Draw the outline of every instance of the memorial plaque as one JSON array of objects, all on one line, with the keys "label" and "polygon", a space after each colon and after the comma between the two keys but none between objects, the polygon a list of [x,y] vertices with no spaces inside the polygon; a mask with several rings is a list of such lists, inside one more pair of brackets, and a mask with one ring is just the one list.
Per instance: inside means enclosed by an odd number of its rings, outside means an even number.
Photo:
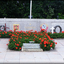
[{"label": "memorial plaque", "polygon": [[23,43],[23,47],[29,49],[40,49],[40,44],[36,44],[28,43]]},{"label": "memorial plaque", "polygon": [[17,32],[19,29],[19,24],[13,24],[13,31],[15,29]]},{"label": "memorial plaque", "polygon": [[25,22],[24,26],[25,25],[24,27],[25,31],[33,30],[33,31],[37,30],[36,24],[37,26],[36,22]]},{"label": "memorial plaque", "polygon": [[44,50],[40,48],[40,44],[34,43],[23,43],[22,50],[20,51],[24,52],[22,51],[27,52],[42,52]]},{"label": "memorial plaque", "polygon": [[45,29],[47,32],[48,28],[48,25],[44,23],[40,25],[40,29]]}]

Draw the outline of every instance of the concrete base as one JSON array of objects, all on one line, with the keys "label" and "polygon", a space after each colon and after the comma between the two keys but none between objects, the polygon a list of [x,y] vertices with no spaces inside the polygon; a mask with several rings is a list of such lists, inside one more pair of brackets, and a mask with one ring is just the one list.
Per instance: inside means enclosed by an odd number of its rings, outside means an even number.
[{"label": "concrete base", "polygon": [[22,50],[20,51],[25,52],[43,52],[43,50],[41,49],[32,49],[34,48],[31,49],[27,48],[29,49],[22,47]]}]

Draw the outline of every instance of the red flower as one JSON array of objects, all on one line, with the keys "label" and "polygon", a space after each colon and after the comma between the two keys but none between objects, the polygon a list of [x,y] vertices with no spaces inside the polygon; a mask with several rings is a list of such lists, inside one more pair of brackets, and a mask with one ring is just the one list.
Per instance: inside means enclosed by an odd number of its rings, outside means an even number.
[{"label": "red flower", "polygon": [[14,36],[14,34],[11,35]]},{"label": "red flower", "polygon": [[35,32],[37,32],[36,29]]},{"label": "red flower", "polygon": [[39,43],[42,44],[42,42]]},{"label": "red flower", "polygon": [[16,46],[16,43],[15,44]]},{"label": "red flower", "polygon": [[46,47],[46,45],[43,46]]},{"label": "red flower", "polygon": [[41,31],[44,31],[44,29],[41,29]]},{"label": "red flower", "polygon": [[50,44],[53,45],[53,43]]},{"label": "red flower", "polygon": [[20,35],[18,34],[17,34],[18,36]]},{"label": "red flower", "polygon": [[37,36],[34,37],[37,38]]},{"label": "red flower", "polygon": [[26,35],[28,35],[27,33]]},{"label": "red flower", "polygon": [[28,37],[27,38],[28,40]]},{"label": "red flower", "polygon": [[61,32],[64,33],[64,31]]},{"label": "red flower", "polygon": [[14,39],[13,41],[15,41]]},{"label": "red flower", "polygon": [[5,32],[6,34],[8,33],[6,32]]},{"label": "red flower", "polygon": [[1,34],[0,36],[1,38]]},{"label": "red flower", "polygon": [[50,44],[50,42],[47,43]]},{"label": "red flower", "polygon": [[22,32],[25,33],[25,31]]},{"label": "red flower", "polygon": [[16,34],[17,34],[17,33],[16,32]]},{"label": "red flower", "polygon": [[18,48],[21,49],[21,48],[22,47]]},{"label": "red flower", "polygon": [[20,38],[22,38],[21,36]]},{"label": "red flower", "polygon": [[44,41],[44,44],[48,44],[48,42],[46,41]]},{"label": "red flower", "polygon": [[12,30],[9,30],[9,32],[12,32]]},{"label": "red flower", "polygon": [[13,38],[12,37],[12,39],[13,39]]},{"label": "red flower", "polygon": [[57,43],[58,42],[54,43],[57,44]]},{"label": "red flower", "polygon": [[42,38],[41,42],[45,41],[43,40]]},{"label": "red flower", "polygon": [[52,47],[52,45],[49,46]]},{"label": "red flower", "polygon": [[18,38],[15,39],[18,40]]},{"label": "red flower", "polygon": [[4,32],[1,33],[4,34]]},{"label": "red flower", "polygon": [[35,35],[34,34],[34,36],[35,36]]},{"label": "red flower", "polygon": [[50,39],[53,40],[53,38]]},{"label": "red flower", "polygon": [[15,48],[18,49],[18,47]]},{"label": "red flower", "polygon": [[9,40],[10,42],[10,39]]},{"label": "red flower", "polygon": [[44,37],[45,37],[45,36],[44,35]]},{"label": "red flower", "polygon": [[16,45],[19,46],[19,44]]},{"label": "red flower", "polygon": [[48,38],[43,38],[46,40]]},{"label": "red flower", "polygon": [[38,39],[41,40],[41,38]]},{"label": "red flower", "polygon": [[21,43],[20,41],[19,43]]},{"label": "red flower", "polygon": [[46,36],[50,39],[51,39],[50,36]]},{"label": "red flower", "polygon": [[24,34],[23,36],[25,36]]}]

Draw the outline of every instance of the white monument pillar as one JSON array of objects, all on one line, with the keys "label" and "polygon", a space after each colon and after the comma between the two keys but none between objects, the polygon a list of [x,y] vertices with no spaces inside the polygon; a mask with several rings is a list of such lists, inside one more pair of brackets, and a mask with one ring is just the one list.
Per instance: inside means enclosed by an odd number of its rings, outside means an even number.
[{"label": "white monument pillar", "polygon": [[32,0],[30,0],[30,18],[31,20],[32,12]]},{"label": "white monument pillar", "polygon": [[54,31],[53,31],[55,28],[53,27],[51,29],[50,27],[51,31],[52,29],[52,35]]}]

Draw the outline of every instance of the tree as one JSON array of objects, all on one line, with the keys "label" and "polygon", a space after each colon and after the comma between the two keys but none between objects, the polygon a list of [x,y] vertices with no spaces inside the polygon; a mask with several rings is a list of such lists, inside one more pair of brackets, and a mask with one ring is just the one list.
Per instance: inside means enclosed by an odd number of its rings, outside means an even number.
[{"label": "tree", "polygon": [[[57,18],[58,15],[59,17],[59,18],[64,19],[64,1],[62,0],[32,0],[33,2],[32,10],[32,14],[33,18],[45,18],[45,19],[49,18],[49,19],[53,18]],[[30,14],[30,0],[6,0],[6,1],[4,0],[0,0],[0,18],[5,18],[3,17],[10,18],[28,18],[28,17]],[[59,14],[60,14],[61,15],[59,15]]]}]

